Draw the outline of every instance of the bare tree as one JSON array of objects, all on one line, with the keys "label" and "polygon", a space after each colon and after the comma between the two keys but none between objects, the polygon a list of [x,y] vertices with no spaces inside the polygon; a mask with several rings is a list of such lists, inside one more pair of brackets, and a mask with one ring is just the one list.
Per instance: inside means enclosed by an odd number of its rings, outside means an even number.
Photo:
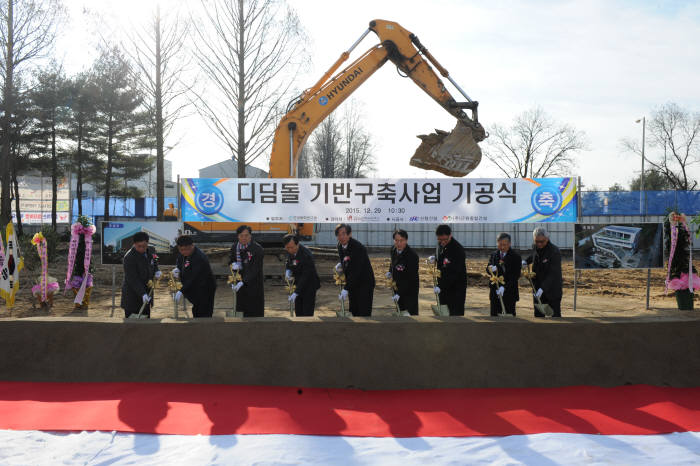
[{"label": "bare tree", "polygon": [[309,167],[310,171],[315,177],[324,178],[335,178],[340,168],[340,162],[341,146],[342,142],[339,125],[333,114],[331,114],[314,130],[311,136],[311,141]]},{"label": "bare tree", "polygon": [[495,125],[491,128],[485,152],[485,156],[500,169],[503,174],[509,177],[542,177],[568,174],[575,165],[574,153],[587,149],[585,134],[569,125],[556,122],[543,111],[540,106],[526,111],[515,117],[510,127]]},{"label": "bare tree", "polygon": [[[693,180],[689,174],[689,169],[694,165],[700,163],[700,113],[692,113],[674,103],[668,103],[653,110],[652,117],[647,125],[649,142],[648,146],[653,149],[652,154],[646,153],[645,158],[653,170],[657,171],[665,177],[672,189],[681,190],[694,190],[698,185],[698,180]],[[624,138],[621,142],[624,149],[642,156],[641,142]]]},{"label": "bare tree", "polygon": [[324,178],[358,178],[365,177],[373,170],[374,164],[373,146],[371,136],[364,128],[361,123],[361,115],[358,102],[353,99],[345,105],[340,120],[332,113],[312,132],[307,164],[309,173],[314,176]]},{"label": "bare tree", "polygon": [[281,0],[202,0],[203,19],[194,28],[199,51],[196,55],[200,67],[211,86],[196,92],[195,105],[217,138],[229,148],[233,159],[237,160],[238,176],[245,177],[245,166],[266,152],[270,146],[282,103],[288,99],[292,81],[305,61],[305,37],[296,13]]},{"label": "bare tree", "polygon": [[370,135],[361,124],[362,117],[359,105],[355,99],[351,99],[345,106],[342,118],[342,138],[341,163],[340,172],[336,175],[341,178],[357,178],[366,177],[373,170],[374,166],[373,146]]},{"label": "bare tree", "polygon": [[298,159],[297,166],[297,178],[308,178],[313,176],[311,169],[309,158],[311,157],[310,153],[309,144],[305,144],[302,148]]},{"label": "bare tree", "polygon": [[176,121],[182,116],[187,103],[183,98],[189,87],[181,80],[190,61],[185,57],[185,42],[191,25],[176,8],[162,15],[158,3],[147,26],[133,31],[129,36],[128,45],[124,48],[134,65],[134,76],[144,97],[143,103],[151,116],[156,144],[156,163],[157,219],[163,220],[165,191],[164,168],[164,159],[166,151],[172,148],[174,144],[166,148],[165,143]]},{"label": "bare tree", "polygon": [[2,192],[0,200],[0,223],[5,224],[11,222],[11,170],[12,166],[11,137],[11,119],[15,110],[14,93],[14,82],[16,73],[28,62],[46,55],[55,40],[58,26],[65,17],[62,3],[58,0],[2,0],[0,4],[0,44],[2,48],[2,65],[0,73],[4,79],[3,88],[3,105],[2,134],[0,142],[0,185]]}]

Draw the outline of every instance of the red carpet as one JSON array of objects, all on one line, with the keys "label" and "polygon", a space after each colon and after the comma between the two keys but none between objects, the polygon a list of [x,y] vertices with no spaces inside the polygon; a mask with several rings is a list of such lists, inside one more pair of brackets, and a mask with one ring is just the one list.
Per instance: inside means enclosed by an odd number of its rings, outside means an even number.
[{"label": "red carpet", "polygon": [[0,382],[0,429],[20,430],[113,431],[171,434],[307,434],[384,437],[451,436],[499,436],[550,432],[604,434],[653,434],[686,431],[700,431],[700,388],[664,388],[641,385],[605,388],[583,386],[547,389],[462,389],[379,391],[242,386],[129,383],[48,383]]}]

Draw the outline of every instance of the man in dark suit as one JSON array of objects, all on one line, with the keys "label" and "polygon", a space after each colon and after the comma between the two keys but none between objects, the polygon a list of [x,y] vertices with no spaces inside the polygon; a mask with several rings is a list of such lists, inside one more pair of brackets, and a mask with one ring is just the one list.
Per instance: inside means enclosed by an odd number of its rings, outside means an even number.
[{"label": "man in dark suit", "polygon": [[[548,304],[551,306],[553,313],[552,317],[561,317],[561,305],[563,280],[562,278],[561,255],[559,248],[552,243],[549,238],[549,234],[545,228],[538,227],[533,232],[534,248],[531,256],[527,259],[527,263],[531,263],[533,271],[535,275],[533,282],[535,289],[534,304],[537,304],[537,297],[541,300],[542,304]],[[546,317],[543,313],[539,312],[535,306],[534,317]]]},{"label": "man in dark suit", "polygon": [[316,292],[321,287],[320,280],[315,265],[312,253],[304,246],[300,244],[297,235],[290,234],[285,236],[283,239],[284,246],[288,254],[285,270],[287,280],[294,278],[294,292],[289,296],[289,300],[294,302],[296,316],[313,316],[315,305]]},{"label": "man in dark suit", "polygon": [[141,231],[134,234],[132,238],[133,245],[123,258],[124,276],[121,299],[121,306],[124,310],[127,318],[132,314],[138,314],[141,307],[145,304],[142,314],[150,318],[150,311],[152,303],[148,281],[161,278],[161,273],[158,268],[157,257],[152,250],[148,248],[149,236],[146,232]]},{"label": "man in dark suit", "polygon": [[264,281],[263,266],[264,250],[257,242],[253,241],[251,228],[246,225],[240,225],[237,230],[237,241],[233,243],[229,257],[229,264],[232,264],[234,270],[239,270],[242,280],[232,285],[233,291],[237,293],[236,312],[243,312],[243,317],[264,317]]},{"label": "man in dark suit", "polygon": [[487,267],[487,272],[491,273],[504,279],[504,284],[490,284],[490,314],[497,317],[502,311],[499,295],[501,297],[507,314],[516,315],[516,303],[519,299],[518,280],[521,274],[521,256],[511,248],[511,238],[509,234],[505,233],[500,233],[497,239],[498,250],[491,255]]},{"label": "man in dark suit", "polygon": [[207,257],[200,249],[195,246],[192,238],[186,235],[182,235],[177,238],[176,243],[179,254],[176,260],[176,267],[173,271],[174,278],[180,278],[182,288],[175,294],[175,300],[179,302],[183,296],[193,304],[192,313],[194,318],[205,317],[212,317],[216,287],[216,282]]},{"label": "man in dark suit", "polygon": [[419,259],[417,253],[407,243],[408,235],[406,231],[402,229],[396,229],[393,234],[394,245],[390,251],[391,261],[390,271],[387,274],[387,279],[391,279],[396,283],[397,289],[392,299],[398,303],[400,311],[406,310],[412,315],[418,315],[418,302],[419,280],[418,270],[419,266]]},{"label": "man in dark suit", "polygon": [[438,257],[430,256],[429,261],[432,265],[437,260],[437,266],[441,274],[434,292],[439,295],[440,305],[447,305],[451,316],[464,315],[464,308],[466,296],[467,281],[465,252],[461,244],[453,238],[450,226],[443,224],[436,227],[436,235],[438,243]]},{"label": "man in dark suit", "polygon": [[349,224],[338,224],[335,229],[335,235],[338,241],[338,253],[340,262],[336,266],[336,270],[343,272],[346,278],[344,288],[339,295],[339,299],[349,298],[349,310],[353,316],[371,316],[375,278],[369,257],[366,248],[358,241],[352,238],[352,230]]}]

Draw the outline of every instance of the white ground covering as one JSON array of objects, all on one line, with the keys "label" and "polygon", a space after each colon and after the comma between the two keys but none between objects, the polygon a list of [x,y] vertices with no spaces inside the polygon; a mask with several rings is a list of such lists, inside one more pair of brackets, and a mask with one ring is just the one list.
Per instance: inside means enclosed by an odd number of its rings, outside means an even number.
[{"label": "white ground covering", "polygon": [[289,435],[246,435],[198,436],[131,434],[110,432],[53,433],[33,431],[0,431],[0,465],[21,465],[88,464],[92,465],[135,464],[201,465],[208,464],[383,464],[411,465],[440,464],[528,464],[536,465],[571,464],[700,465],[700,434],[692,432],[645,436],[613,436],[574,434],[545,434],[499,437],[432,438],[369,438]]}]

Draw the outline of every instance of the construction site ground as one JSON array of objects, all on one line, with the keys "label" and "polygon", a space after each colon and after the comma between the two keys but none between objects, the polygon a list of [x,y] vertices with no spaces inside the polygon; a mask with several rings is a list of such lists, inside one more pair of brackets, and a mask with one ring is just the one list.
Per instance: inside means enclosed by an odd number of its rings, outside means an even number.
[{"label": "construction site ground", "polygon": [[[673,291],[664,292],[665,270],[654,268],[651,273],[650,310],[646,309],[646,288],[647,270],[591,270],[581,272],[577,282],[577,306],[574,312],[574,272],[571,256],[565,256],[563,261],[564,295],[562,302],[562,317],[653,319],[695,318],[695,314],[687,311],[678,311]],[[95,264],[94,285],[88,310],[74,308],[72,296],[64,296],[62,292],[56,295],[53,307],[49,310],[40,308],[31,295],[30,288],[38,277],[38,271],[23,271],[20,288],[14,308],[0,307],[0,317],[22,318],[29,317],[123,317],[123,312],[119,306],[123,272],[121,266]],[[468,281],[465,315],[469,317],[492,319],[489,315],[488,280],[485,274],[488,251],[469,251],[467,255]],[[283,276],[283,255],[280,249],[278,255],[265,255],[265,317],[289,317],[289,308]],[[339,308],[338,289],[332,278],[332,270],[337,260],[331,251],[317,251],[315,255],[322,285],[317,295],[315,316],[332,317]],[[372,252],[370,255],[377,283],[374,294],[373,316],[389,315],[395,309],[384,276],[389,267],[388,252]],[[224,317],[232,305],[232,292],[224,277],[226,248],[211,248],[207,251],[218,276],[214,316]],[[421,315],[432,315],[430,305],[435,303],[431,273],[424,260],[431,252],[421,250],[419,307]],[[166,280],[161,280],[155,294],[155,306],[151,314],[151,318],[172,318],[174,311]],[[532,317],[532,296],[529,283],[521,277],[520,296],[517,311],[518,317]],[[64,260],[51,265],[48,272],[63,285],[66,264]],[[113,266],[116,272],[114,300],[112,290],[112,276]],[[696,292],[695,309],[700,310],[700,297]],[[162,265],[161,270],[167,273],[172,267]],[[700,260],[694,263],[700,269]]]}]

